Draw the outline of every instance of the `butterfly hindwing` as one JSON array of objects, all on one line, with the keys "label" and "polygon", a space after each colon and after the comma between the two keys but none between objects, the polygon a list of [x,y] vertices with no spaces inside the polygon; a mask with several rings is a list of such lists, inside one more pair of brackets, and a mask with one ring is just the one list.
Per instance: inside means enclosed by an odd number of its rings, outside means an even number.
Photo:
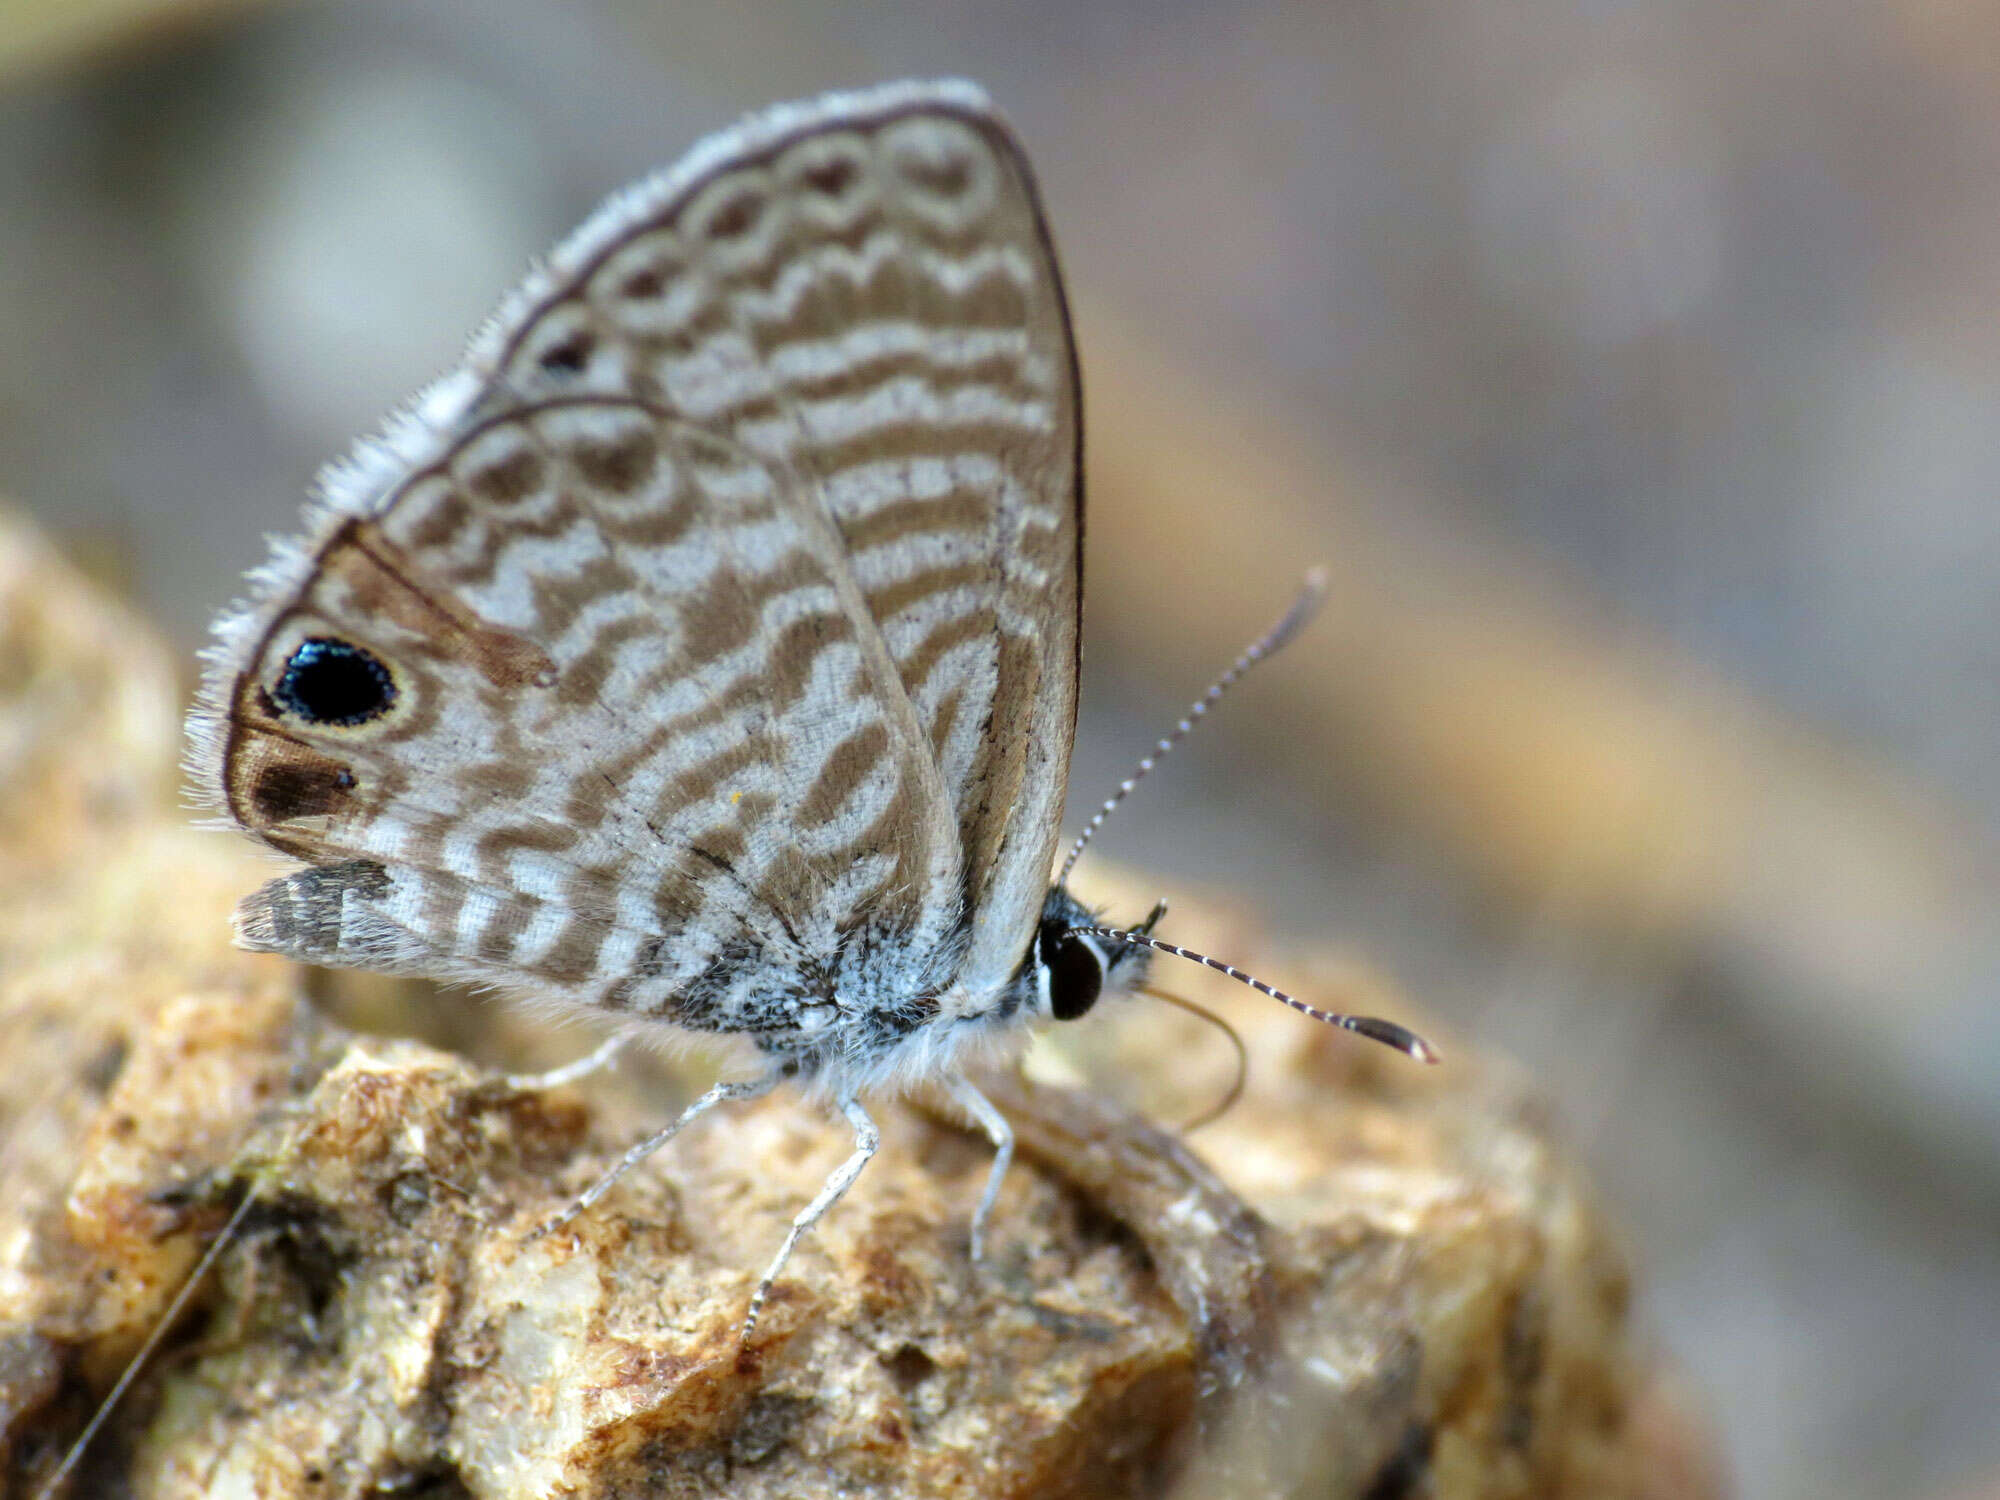
[{"label": "butterfly hindwing", "polygon": [[903,86],[759,116],[606,206],[477,340],[468,364],[331,484],[316,538],[269,569],[264,599],[224,627],[198,723],[197,775],[238,824],[315,867],[265,887],[240,914],[248,941],[319,961],[482,980],[587,1007],[623,1009],[712,1029],[755,1029],[786,988],[832,990],[828,966],[873,961],[840,977],[915,1001],[961,980],[991,989],[1019,963],[1047,882],[1074,716],[1078,516],[1075,370],[1056,272],[1024,164],[978,95],[962,86]]},{"label": "butterfly hindwing", "polygon": [[[232,813],[271,844],[350,875],[277,883],[245,905],[250,939],[324,962],[390,966],[534,987],[539,995],[719,1026],[731,1018],[672,1011],[669,1001],[715,966],[800,968],[863,928],[905,934],[918,951],[939,945],[925,903],[957,877],[957,849],[925,743],[844,571],[839,536],[756,459],[723,440],[633,403],[581,398],[546,403],[485,423],[403,483],[377,515],[334,524],[293,594],[269,618],[235,687],[221,768]],[[348,914],[355,954],[329,915],[333,896]]]}]

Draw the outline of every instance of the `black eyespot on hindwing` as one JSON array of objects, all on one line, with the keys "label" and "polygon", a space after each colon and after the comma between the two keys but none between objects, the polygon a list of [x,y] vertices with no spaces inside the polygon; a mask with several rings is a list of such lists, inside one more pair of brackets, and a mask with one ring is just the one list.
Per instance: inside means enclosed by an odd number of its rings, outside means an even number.
[{"label": "black eyespot on hindwing", "polygon": [[312,724],[351,727],[366,723],[388,712],[399,694],[390,669],[377,657],[359,646],[332,637],[311,637],[302,642],[289,657],[272,695],[279,706]]},{"label": "black eyespot on hindwing", "polygon": [[1045,926],[1041,941],[1041,957],[1048,970],[1051,1015],[1057,1020],[1075,1020],[1089,1011],[1101,994],[1106,976],[1103,957],[1091,944],[1060,929]]}]

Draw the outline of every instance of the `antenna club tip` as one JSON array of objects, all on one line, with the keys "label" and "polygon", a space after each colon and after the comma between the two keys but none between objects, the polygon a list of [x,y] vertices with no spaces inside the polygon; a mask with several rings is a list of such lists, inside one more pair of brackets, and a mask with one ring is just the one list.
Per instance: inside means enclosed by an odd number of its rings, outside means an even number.
[{"label": "antenna club tip", "polygon": [[1434,1047],[1420,1037],[1412,1036],[1409,1055],[1418,1062],[1428,1065],[1436,1065],[1443,1061],[1442,1054]]},{"label": "antenna club tip", "polygon": [[1306,591],[1316,594],[1324,594],[1330,585],[1330,569],[1324,564],[1315,564],[1309,568],[1304,576],[1303,586]]}]

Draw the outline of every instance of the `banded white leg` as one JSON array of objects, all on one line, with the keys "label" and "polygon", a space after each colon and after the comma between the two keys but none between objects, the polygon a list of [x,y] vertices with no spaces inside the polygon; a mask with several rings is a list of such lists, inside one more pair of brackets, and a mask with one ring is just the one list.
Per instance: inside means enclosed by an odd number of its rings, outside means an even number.
[{"label": "banded white leg", "polygon": [[536,1232],[536,1239],[560,1229],[593,1206],[628,1172],[668,1142],[684,1128],[705,1112],[723,1102],[755,1099],[769,1092],[786,1075],[775,1071],[761,1078],[747,1081],[719,1083],[688,1105],[674,1122],[632,1147],[567,1209]]},{"label": "banded white leg", "polygon": [[858,1100],[850,1095],[839,1099],[837,1105],[855,1131],[855,1151],[829,1177],[816,1197],[796,1217],[778,1252],[753,1292],[740,1335],[740,1343],[748,1344],[771,1289],[801,1237],[844,1195],[879,1147],[879,1130]]},{"label": "banded white leg", "polygon": [[973,1215],[970,1236],[970,1257],[975,1263],[982,1259],[986,1229],[1004,1178],[1012,1162],[1015,1140],[1011,1124],[999,1110],[962,1075],[952,1081],[952,1095],[987,1135],[996,1152],[984,1190]]}]

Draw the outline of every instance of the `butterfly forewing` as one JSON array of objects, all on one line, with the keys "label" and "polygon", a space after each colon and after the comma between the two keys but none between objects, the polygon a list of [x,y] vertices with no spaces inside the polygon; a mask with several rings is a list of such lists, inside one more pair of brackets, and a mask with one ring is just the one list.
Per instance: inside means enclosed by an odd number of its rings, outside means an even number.
[{"label": "butterfly forewing", "polygon": [[974,91],[902,86],[754,119],[601,211],[476,344],[469,365],[333,484],[316,541],[274,567],[270,596],[224,629],[206,708],[217,722],[201,774],[238,823],[314,865],[244,903],[248,940],[315,960],[488,980],[543,996],[723,1029],[777,1029],[806,1002],[863,984],[900,1003],[931,1002],[955,980],[992,988],[1020,963],[1048,880],[1074,709],[1077,521],[1075,373],[1056,275],[1024,166]]}]

